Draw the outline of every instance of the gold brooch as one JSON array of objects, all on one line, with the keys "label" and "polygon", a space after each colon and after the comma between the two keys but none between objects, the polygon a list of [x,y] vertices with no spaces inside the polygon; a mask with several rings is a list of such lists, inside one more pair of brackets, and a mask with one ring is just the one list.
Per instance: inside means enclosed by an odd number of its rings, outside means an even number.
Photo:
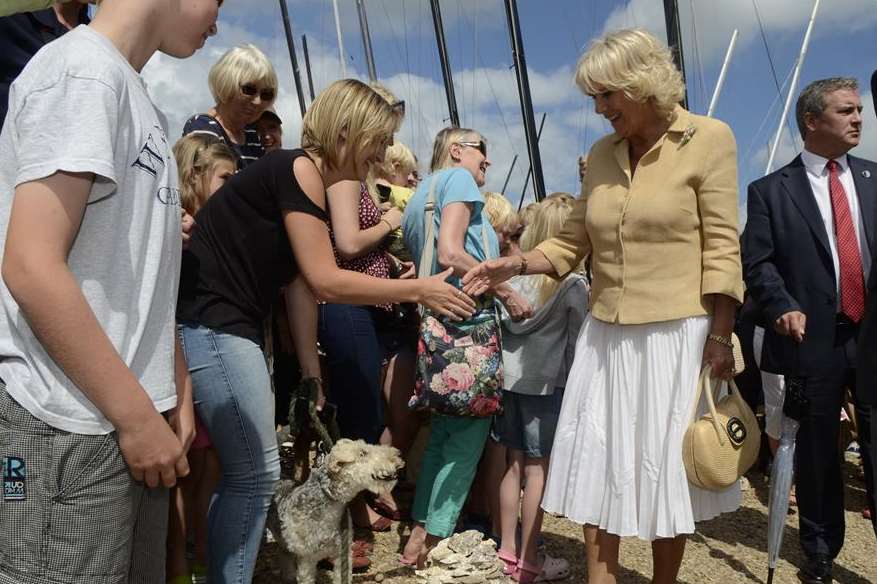
[{"label": "gold brooch", "polygon": [[679,147],[683,146],[688,143],[696,132],[696,127],[694,124],[690,124],[685,130],[680,141]]}]

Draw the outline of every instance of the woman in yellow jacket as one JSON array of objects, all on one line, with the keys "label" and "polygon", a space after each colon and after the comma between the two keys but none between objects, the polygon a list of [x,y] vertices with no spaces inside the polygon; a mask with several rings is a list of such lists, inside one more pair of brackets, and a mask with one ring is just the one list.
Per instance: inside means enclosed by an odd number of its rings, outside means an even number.
[{"label": "woman in yellow jacket", "polygon": [[599,140],[590,151],[582,195],[561,234],[525,254],[485,262],[465,275],[466,291],[475,295],[517,274],[549,274],[562,278],[590,254],[593,273],[590,314],[580,334],[555,437],[543,508],[583,524],[590,583],[615,583],[620,536],[636,536],[652,542],[655,583],[675,582],[684,551],[685,535],[694,531],[694,523],[737,508],[740,503],[739,485],[720,492],[706,492],[688,484],[681,455],[683,435],[690,420],[701,365],[710,363],[714,376],[728,378],[734,373],[730,337],[737,303],[742,301],[743,283],[738,239],[736,147],[732,131],[722,122],[691,114],[679,106],[685,87],[666,46],[644,30],[624,30],[597,40],[579,61],[576,82],[595,102],[596,111],[610,122],[615,132]]}]

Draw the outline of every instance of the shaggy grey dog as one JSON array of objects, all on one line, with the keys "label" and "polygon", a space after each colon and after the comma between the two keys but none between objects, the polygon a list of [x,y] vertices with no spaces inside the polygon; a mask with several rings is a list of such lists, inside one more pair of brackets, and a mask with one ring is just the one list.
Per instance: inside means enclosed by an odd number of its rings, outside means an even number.
[{"label": "shaggy grey dog", "polygon": [[333,582],[337,584],[342,581],[342,571],[350,571],[350,538],[342,535],[351,533],[347,505],[360,492],[367,490],[377,495],[389,493],[396,484],[399,471],[404,465],[398,450],[393,447],[370,445],[361,440],[342,439],[337,442],[323,462],[312,471],[307,481],[297,487],[290,480],[282,480],[277,484],[268,517],[268,527],[281,548],[282,578],[289,582],[295,572],[297,584],[314,584],[318,561],[329,558],[333,563]]}]

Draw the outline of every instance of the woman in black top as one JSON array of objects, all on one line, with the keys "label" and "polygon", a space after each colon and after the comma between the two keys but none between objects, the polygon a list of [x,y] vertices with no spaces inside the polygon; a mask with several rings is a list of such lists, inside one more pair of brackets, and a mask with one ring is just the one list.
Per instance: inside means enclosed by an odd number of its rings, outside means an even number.
[{"label": "woman in black top", "polygon": [[[263,336],[262,324],[279,289],[301,273],[317,298],[329,302],[372,305],[387,302],[418,302],[454,319],[469,317],[474,307],[473,301],[443,281],[451,272],[420,280],[380,279],[337,268],[329,238],[325,188],[343,180],[363,180],[369,165],[380,161],[399,123],[399,115],[368,86],[352,79],[334,83],[316,99],[303,120],[302,150],[271,152],[231,178],[203,207],[197,217],[198,226],[185,261],[178,313],[184,350],[192,377],[196,410],[208,429],[222,463],[223,478],[209,513],[210,581],[219,583],[250,582],[279,466],[270,381],[261,348]],[[290,307],[290,318],[295,319],[295,306]]]}]

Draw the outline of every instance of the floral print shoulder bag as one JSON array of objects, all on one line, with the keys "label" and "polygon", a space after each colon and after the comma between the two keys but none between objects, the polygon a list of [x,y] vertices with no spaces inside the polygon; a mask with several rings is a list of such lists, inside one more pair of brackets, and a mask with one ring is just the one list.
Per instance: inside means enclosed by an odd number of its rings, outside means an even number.
[{"label": "floral print shoulder bag", "polygon": [[[488,417],[502,412],[501,391],[503,378],[500,323],[493,296],[486,296],[479,300],[475,314],[468,321],[454,322],[434,314],[421,306],[421,318],[417,351],[415,391],[409,402],[409,409],[425,410],[444,415],[463,417]],[[435,246],[434,221],[434,194],[437,180],[433,177],[425,210],[425,241],[418,268],[418,278],[431,276]],[[486,226],[483,221],[482,234],[484,249],[488,249]]]}]

